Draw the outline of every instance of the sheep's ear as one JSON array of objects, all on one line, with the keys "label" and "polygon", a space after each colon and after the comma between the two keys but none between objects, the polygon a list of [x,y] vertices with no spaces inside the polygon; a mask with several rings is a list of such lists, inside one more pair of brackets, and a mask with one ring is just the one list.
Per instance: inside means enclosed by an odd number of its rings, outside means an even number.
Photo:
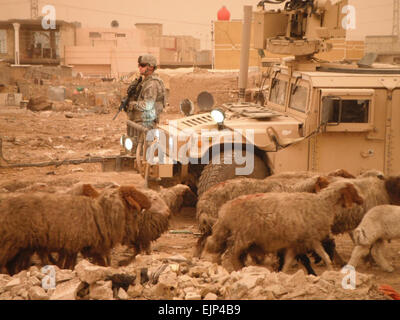
[{"label": "sheep's ear", "polygon": [[357,178],[346,170],[342,169],[338,169],[340,170],[337,170],[329,174],[329,176],[343,177],[344,178],[354,179]]},{"label": "sheep's ear", "polygon": [[143,193],[132,186],[121,186],[119,189],[121,196],[127,201],[129,205],[141,211],[141,209],[148,209],[151,207],[151,203],[147,196]]},{"label": "sheep's ear", "polygon": [[396,205],[400,205],[400,176],[396,176],[398,177],[391,177],[385,180],[385,186],[387,193],[388,193],[390,198],[391,204]]},{"label": "sheep's ear", "polygon": [[315,193],[317,193],[321,191],[323,189],[327,187],[330,183],[327,177],[321,176],[319,176],[316,181],[314,189]]},{"label": "sheep's ear", "polygon": [[96,198],[100,195],[98,191],[90,184],[83,184],[82,189],[82,195],[85,196],[92,198]]},{"label": "sheep's ear", "polygon": [[351,208],[354,202],[355,203],[359,205],[362,205],[364,202],[363,198],[360,197],[357,191],[353,185],[351,184],[346,184],[346,186],[340,190],[341,195],[342,205],[345,208]]},{"label": "sheep's ear", "polygon": [[132,197],[128,196],[125,198],[127,202],[128,202],[131,207],[136,208],[138,212],[141,212],[142,208],[140,207],[139,203],[136,202]]}]

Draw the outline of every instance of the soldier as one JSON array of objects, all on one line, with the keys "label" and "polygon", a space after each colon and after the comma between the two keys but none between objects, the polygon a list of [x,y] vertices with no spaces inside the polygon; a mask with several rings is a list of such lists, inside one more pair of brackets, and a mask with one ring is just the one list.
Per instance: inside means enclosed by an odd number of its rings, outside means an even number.
[{"label": "soldier", "polygon": [[[165,94],[165,87],[163,81],[158,75],[154,73],[157,67],[157,61],[155,57],[149,54],[147,54],[139,57],[138,64],[140,74],[140,78],[135,80],[131,87],[135,87],[135,94],[133,94],[134,99],[129,104],[126,111],[129,119],[149,129],[153,129],[159,121],[160,115],[166,103]],[[138,144],[138,136],[134,129],[128,126],[127,131],[128,136],[132,138],[135,147]]]}]

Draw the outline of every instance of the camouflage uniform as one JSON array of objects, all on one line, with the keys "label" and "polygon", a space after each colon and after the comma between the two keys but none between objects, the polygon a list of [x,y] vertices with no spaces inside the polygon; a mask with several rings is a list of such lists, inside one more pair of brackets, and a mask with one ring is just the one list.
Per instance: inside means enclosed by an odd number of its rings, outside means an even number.
[{"label": "camouflage uniform", "polygon": [[[165,88],[162,79],[157,74],[153,74],[146,77],[139,85],[137,89],[139,93],[137,101],[131,101],[128,107],[127,114],[130,120],[147,128],[150,129],[154,128],[159,121],[159,117],[165,105]],[[135,145],[138,143],[138,135],[133,128],[128,126],[127,131],[127,135],[132,138]]]}]

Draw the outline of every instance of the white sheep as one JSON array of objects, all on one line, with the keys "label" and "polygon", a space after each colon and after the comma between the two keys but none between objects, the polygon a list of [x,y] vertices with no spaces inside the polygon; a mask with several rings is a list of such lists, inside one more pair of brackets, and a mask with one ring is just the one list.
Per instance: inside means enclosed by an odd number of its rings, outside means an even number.
[{"label": "white sheep", "polygon": [[394,268],[390,264],[384,257],[383,252],[385,240],[397,239],[400,238],[400,206],[388,205],[381,205],[373,208],[366,213],[360,224],[354,231],[354,239],[356,246],[353,250],[350,261],[347,263],[355,268],[358,265],[360,258],[368,254],[371,246],[372,246],[371,254],[379,266],[384,270],[388,272],[393,272]]},{"label": "white sheep", "polygon": [[244,266],[244,260],[248,252],[254,247],[260,248],[264,253],[273,253],[286,248],[285,261],[282,271],[286,272],[297,254],[302,254],[314,249],[322,258],[329,269],[331,269],[331,260],[322,247],[321,241],[329,236],[336,212],[347,210],[355,204],[359,207],[363,202],[355,185],[345,182],[336,182],[317,194],[307,193],[265,193],[242,196],[228,202],[221,207],[218,219],[212,229],[212,235],[207,239],[206,250],[211,253],[217,253],[219,260],[224,252],[232,267],[237,270]]}]

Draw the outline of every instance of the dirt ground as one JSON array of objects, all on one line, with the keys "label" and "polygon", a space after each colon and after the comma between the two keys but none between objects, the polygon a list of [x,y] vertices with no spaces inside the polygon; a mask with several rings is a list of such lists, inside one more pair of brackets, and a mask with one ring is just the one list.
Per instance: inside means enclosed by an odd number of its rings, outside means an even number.
[{"label": "dirt ground", "polygon": [[[63,112],[47,111],[35,113],[18,107],[8,107],[0,106],[0,136],[3,140],[3,156],[11,163],[32,163],[68,159],[76,159],[91,156],[99,156],[116,155],[120,153],[119,138],[126,129],[125,121],[127,116],[122,113],[113,122],[114,110],[104,113],[88,108],[73,112]],[[32,181],[67,186],[77,182],[91,183],[101,187],[104,183],[113,182],[120,184],[131,184],[142,186],[143,180],[140,175],[135,172],[102,172],[101,164],[88,164],[19,168],[0,168],[0,192],[5,192],[4,186],[23,184],[31,184]],[[153,252],[163,252],[171,254],[180,254],[190,258],[197,239],[198,230],[196,223],[194,208],[183,208],[181,212],[173,217],[170,226],[170,230],[159,238],[153,245]],[[365,264],[359,266],[357,272],[374,274],[378,284],[388,284],[400,293],[400,241],[396,240],[391,242],[388,246],[386,255],[395,267],[395,271],[391,273],[384,272],[375,265]],[[336,237],[338,251],[346,261],[350,258],[353,246],[348,234]],[[171,109],[163,115],[163,120],[181,117]],[[315,268],[317,274],[321,274],[326,268],[318,264]],[[113,258],[119,260],[125,253],[116,251]],[[293,266],[291,272],[295,273],[299,266]],[[340,266],[336,266],[334,270],[340,270]],[[178,100],[176,96],[172,99]]]}]

